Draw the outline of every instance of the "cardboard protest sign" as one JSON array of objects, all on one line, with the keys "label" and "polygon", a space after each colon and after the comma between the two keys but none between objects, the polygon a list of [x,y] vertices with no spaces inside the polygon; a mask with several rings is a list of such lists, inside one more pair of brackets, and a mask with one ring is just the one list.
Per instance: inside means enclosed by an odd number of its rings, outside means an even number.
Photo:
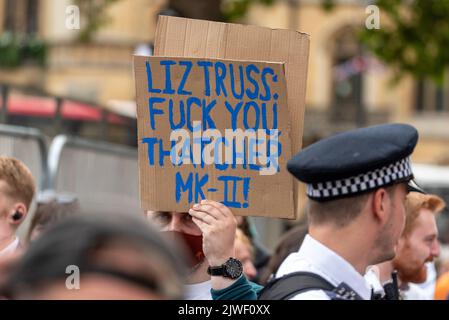
[{"label": "cardboard protest sign", "polygon": [[[263,27],[216,22],[165,16],[159,16],[155,39],[155,55],[162,56],[190,57],[224,59],[280,62],[285,64],[285,73],[287,85],[287,107],[291,124],[292,154],[299,152],[302,145],[303,126],[304,122],[306,84],[309,48],[309,35],[291,30],[272,29]],[[295,204],[298,204],[298,181],[291,177],[294,189]],[[271,196],[272,201],[280,203],[282,199]]]},{"label": "cardboard protest sign", "polygon": [[294,218],[293,190],[292,179],[286,169],[286,163],[291,156],[290,120],[287,110],[287,97],[284,64],[277,63],[191,58],[153,57],[134,57],[137,96],[139,164],[141,203],[143,209],[148,210],[187,212],[191,206],[205,198],[223,202],[236,214]]}]

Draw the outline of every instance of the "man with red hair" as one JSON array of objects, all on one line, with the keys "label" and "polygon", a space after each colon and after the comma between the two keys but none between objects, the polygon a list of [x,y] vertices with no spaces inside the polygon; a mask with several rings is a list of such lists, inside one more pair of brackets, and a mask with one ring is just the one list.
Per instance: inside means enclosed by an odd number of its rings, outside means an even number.
[{"label": "man with red hair", "polygon": [[407,195],[406,204],[406,224],[397,246],[396,255],[394,259],[378,265],[380,273],[380,280],[383,282],[388,281],[392,272],[396,269],[398,278],[398,282],[401,293],[403,299],[410,300],[420,300],[427,299],[424,293],[420,287],[414,284],[424,283],[427,278],[427,268],[426,264],[433,261],[440,254],[440,246],[438,240],[438,232],[436,222],[435,215],[443,210],[445,206],[444,201],[438,196],[416,192],[412,192]]}]

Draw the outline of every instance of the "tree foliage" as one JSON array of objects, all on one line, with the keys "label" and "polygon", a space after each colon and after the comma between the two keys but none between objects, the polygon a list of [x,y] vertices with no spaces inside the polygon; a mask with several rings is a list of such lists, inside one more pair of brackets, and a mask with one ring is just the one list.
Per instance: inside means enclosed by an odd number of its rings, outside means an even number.
[{"label": "tree foliage", "polygon": [[265,5],[269,5],[273,4],[276,0],[222,0],[221,9],[224,17],[226,21],[234,21],[245,16],[251,4],[256,3],[260,3]]},{"label": "tree foliage", "polygon": [[386,64],[394,67],[398,78],[406,74],[410,74],[419,79],[431,78],[439,84],[443,84],[445,72],[449,64],[449,0],[415,0],[411,1],[395,0],[379,0],[375,3],[381,10],[381,29],[364,29],[361,33],[361,40],[364,45]]},{"label": "tree foliage", "polygon": [[111,20],[107,13],[107,8],[112,4],[120,0],[75,0],[74,2],[80,9],[81,15],[85,20],[82,24],[79,36],[79,40],[82,42],[90,42],[94,34],[104,26],[108,24]]},{"label": "tree foliage", "polygon": [[235,21],[245,16],[252,3],[259,3],[267,5],[273,4],[276,0],[188,0],[190,1],[182,0],[168,0],[168,7],[184,17],[217,21]]}]

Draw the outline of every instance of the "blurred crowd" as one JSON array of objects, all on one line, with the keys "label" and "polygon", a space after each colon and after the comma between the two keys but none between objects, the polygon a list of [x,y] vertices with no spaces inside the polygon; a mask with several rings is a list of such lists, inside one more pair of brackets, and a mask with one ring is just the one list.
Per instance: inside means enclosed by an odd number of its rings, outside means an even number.
[{"label": "blurred crowd", "polygon": [[[449,247],[440,245],[436,217],[447,205],[438,195],[427,194],[417,186],[411,188],[412,174],[383,185],[373,185],[367,190],[350,192],[342,197],[319,197],[309,189],[308,220],[287,230],[271,253],[259,242],[251,217],[235,217],[231,209],[216,201],[203,200],[186,212],[170,212],[148,211],[139,216],[121,215],[94,215],[82,211],[76,195],[55,193],[49,190],[36,194],[35,181],[29,169],[19,160],[0,156],[0,298],[5,299],[201,299],[251,300],[258,299],[321,299],[323,291],[329,299],[415,299],[420,300],[449,299]],[[316,182],[300,175],[305,172],[324,181],[335,178],[323,171],[327,160],[320,154],[323,141],[302,151],[289,162],[289,170],[296,178],[312,185]],[[400,145],[382,155],[382,146],[388,144],[376,134],[375,140],[382,144],[375,154],[367,152],[363,163],[341,161],[353,171],[373,170],[369,163],[384,166],[397,151],[405,158],[411,153],[417,141],[407,145],[409,128],[402,128],[407,151]],[[324,143],[338,145],[338,138],[347,141],[357,135],[369,142],[369,132],[355,130],[347,136],[325,139]],[[30,222],[26,234],[19,238],[16,230],[28,218]],[[306,289],[304,283],[311,281],[310,274],[318,276]],[[334,166],[341,160],[337,152],[332,160]],[[392,125],[380,128],[385,131],[399,129]],[[33,199],[37,202],[34,214],[30,216]],[[303,159],[310,154],[314,156],[312,163]],[[348,148],[357,149],[357,143],[351,143]],[[379,153],[386,160],[379,164]],[[288,288],[282,279],[290,279]],[[306,161],[309,169],[302,167]]]}]

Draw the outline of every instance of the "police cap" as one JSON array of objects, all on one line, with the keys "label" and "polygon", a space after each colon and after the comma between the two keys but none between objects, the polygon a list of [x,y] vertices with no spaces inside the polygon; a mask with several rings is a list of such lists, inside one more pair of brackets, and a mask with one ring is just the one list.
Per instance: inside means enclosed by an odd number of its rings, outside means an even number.
[{"label": "police cap", "polygon": [[408,182],[413,178],[410,157],[418,141],[418,131],[413,127],[406,124],[385,124],[343,132],[319,141],[305,148],[288,161],[287,170],[299,180],[307,184],[307,196],[318,201],[326,201],[339,198],[352,196],[401,182]]}]

